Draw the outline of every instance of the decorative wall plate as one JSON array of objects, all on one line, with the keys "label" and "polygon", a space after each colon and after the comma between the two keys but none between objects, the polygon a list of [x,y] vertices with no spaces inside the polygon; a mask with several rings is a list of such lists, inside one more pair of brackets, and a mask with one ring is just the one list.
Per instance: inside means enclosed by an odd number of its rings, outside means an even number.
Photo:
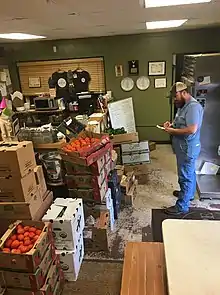
[{"label": "decorative wall plate", "polygon": [[131,91],[134,87],[134,82],[132,78],[128,77],[127,77],[121,80],[121,86],[122,90],[127,91]]},{"label": "decorative wall plate", "polygon": [[148,89],[150,85],[150,81],[148,77],[144,76],[141,76],[137,79],[136,84],[136,85],[138,89],[144,91],[142,90],[146,90]]}]

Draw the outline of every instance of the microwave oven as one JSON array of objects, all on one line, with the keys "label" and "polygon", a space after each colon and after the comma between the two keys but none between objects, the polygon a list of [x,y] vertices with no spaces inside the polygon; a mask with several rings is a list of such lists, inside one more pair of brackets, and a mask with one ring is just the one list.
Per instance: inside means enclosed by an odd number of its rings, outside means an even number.
[{"label": "microwave oven", "polygon": [[58,109],[58,104],[57,100],[56,100],[53,98],[40,97],[36,97],[35,99],[34,97],[34,101],[35,109],[38,110],[54,110]]}]

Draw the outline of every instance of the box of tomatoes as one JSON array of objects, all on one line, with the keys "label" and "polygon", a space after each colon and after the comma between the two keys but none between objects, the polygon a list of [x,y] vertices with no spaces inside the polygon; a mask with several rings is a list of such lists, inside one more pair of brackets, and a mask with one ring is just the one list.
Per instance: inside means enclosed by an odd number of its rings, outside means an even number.
[{"label": "box of tomatoes", "polygon": [[37,268],[41,263],[48,246],[53,240],[52,233],[52,228],[50,223],[46,223],[38,221],[24,220],[26,221],[17,221],[11,225],[5,233],[0,240],[0,269],[9,269],[14,271],[31,272],[35,272]]},{"label": "box of tomatoes", "polygon": [[0,279],[0,284],[2,287],[13,288],[20,288],[29,289],[33,291],[40,289],[45,283],[48,271],[53,262],[51,264],[51,261],[53,261],[57,259],[55,252],[55,248],[53,244],[49,244],[45,254],[41,263],[35,272],[36,273],[28,273],[5,270],[1,272]]},{"label": "box of tomatoes", "polygon": [[111,145],[110,143],[109,136],[105,134],[99,134],[88,131],[82,131],[78,136],[76,139],[72,139],[69,143],[65,144],[61,147],[61,156],[64,155],[63,159],[67,161],[69,160],[65,157],[65,155],[70,157],[69,161],[75,163],[88,166],[95,162],[96,161],[106,153],[108,149],[110,149]]}]

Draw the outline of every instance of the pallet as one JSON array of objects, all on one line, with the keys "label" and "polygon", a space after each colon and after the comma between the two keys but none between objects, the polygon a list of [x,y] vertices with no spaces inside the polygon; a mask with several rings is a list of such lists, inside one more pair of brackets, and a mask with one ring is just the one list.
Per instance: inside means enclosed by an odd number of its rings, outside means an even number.
[{"label": "pallet", "polygon": [[138,242],[129,242],[126,247],[125,254],[123,272],[121,290],[121,295],[167,295],[166,288],[165,263],[164,248],[162,243]]}]

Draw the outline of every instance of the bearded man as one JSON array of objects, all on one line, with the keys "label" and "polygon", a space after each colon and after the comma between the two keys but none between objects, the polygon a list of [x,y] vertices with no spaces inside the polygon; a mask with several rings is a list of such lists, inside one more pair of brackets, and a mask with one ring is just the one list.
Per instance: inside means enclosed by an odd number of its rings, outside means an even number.
[{"label": "bearded man", "polygon": [[180,191],[173,191],[174,196],[178,198],[175,206],[166,209],[166,214],[178,215],[189,212],[190,201],[193,201],[196,190],[196,178],[195,165],[201,149],[200,138],[200,133],[203,117],[203,108],[190,94],[185,84],[181,82],[176,82],[171,89],[172,96],[174,97],[174,103],[177,108],[177,112],[173,123],[167,122],[164,123],[164,127],[166,132],[172,135],[172,143],[174,151],[176,155],[177,162],[178,180],[180,188]]}]

